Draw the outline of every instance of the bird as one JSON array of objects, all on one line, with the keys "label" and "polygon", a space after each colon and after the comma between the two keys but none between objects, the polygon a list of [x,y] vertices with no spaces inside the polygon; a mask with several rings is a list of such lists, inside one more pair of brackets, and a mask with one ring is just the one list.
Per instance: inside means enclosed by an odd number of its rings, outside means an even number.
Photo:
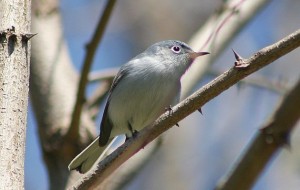
[{"label": "bird", "polygon": [[142,129],[152,123],[162,114],[166,111],[166,108],[179,102],[181,86],[180,80],[196,58],[210,53],[207,52],[194,52],[186,43],[176,40],[166,40],[154,44],[122,66],[113,81],[109,92],[100,127],[100,135],[86,148],[72,160],[68,166],[69,170],[76,170],[81,173],[85,173],[91,169],[94,164],[103,154],[117,136],[125,134],[127,139],[132,137]]}]

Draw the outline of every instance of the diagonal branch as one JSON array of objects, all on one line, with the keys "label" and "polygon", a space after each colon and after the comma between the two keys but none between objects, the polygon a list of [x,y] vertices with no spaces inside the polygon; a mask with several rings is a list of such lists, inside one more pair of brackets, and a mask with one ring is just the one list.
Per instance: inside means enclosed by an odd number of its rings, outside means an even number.
[{"label": "diagonal branch", "polygon": [[88,77],[90,83],[97,82],[105,80],[113,80],[114,78],[117,74],[120,68],[112,68],[108,69],[98,71],[92,72],[91,72]]},{"label": "diagonal branch", "polygon": [[[193,88],[206,73],[210,66],[214,61],[217,57],[224,49],[241,30],[253,17],[258,12],[270,2],[270,0],[255,0],[249,1],[239,0],[239,3],[235,0],[228,1],[224,1],[223,8],[218,12],[214,15],[212,15],[202,27],[192,38],[188,44],[194,49],[199,50],[204,47],[203,44],[208,44],[209,49],[204,49],[212,53],[212,55],[201,58],[201,63],[197,64],[199,60],[195,60],[195,62],[187,72],[182,78],[182,87],[181,98],[186,98],[191,92]],[[212,40],[207,41],[209,37]],[[211,28],[217,28],[214,30]]]},{"label": "diagonal branch", "polygon": [[119,69],[120,68],[111,68],[113,69],[108,69],[96,72],[90,73],[88,78],[90,83],[100,81],[102,81],[102,85],[101,83],[94,92],[92,96],[87,100],[86,105],[89,111],[91,118],[93,118],[93,119],[98,115],[100,108],[100,104],[104,99],[108,93],[109,90],[112,82],[117,73]]},{"label": "diagonal branch", "polygon": [[227,89],[232,86],[245,77],[269,64],[279,58],[300,46],[300,30],[299,30],[288,36],[276,43],[261,50],[248,59],[244,59],[242,62],[249,65],[245,68],[239,68],[233,67],[206,85],[184,100],[174,107],[172,109],[172,114],[166,112],[155,121],[154,124],[147,127],[142,130],[133,138],[131,138],[127,141],[115,151],[99,163],[97,170],[93,173],[89,173],[85,176],[72,187],[74,189],[93,189],[103,182],[106,178],[122,164],[137,152],[164,132],[168,130],[178,122],[189,115],[209,101],[214,98]]},{"label": "diagonal branch", "polygon": [[87,100],[86,105],[87,108],[89,112],[91,118],[94,119],[96,118],[99,112],[100,108],[100,103],[104,101],[109,91],[110,87],[112,83],[112,80],[108,81],[103,81],[101,85],[99,85],[95,91],[94,91],[92,96]]},{"label": "diagonal branch", "polygon": [[[283,95],[288,91],[289,87],[286,83],[285,79],[272,80],[266,77],[261,75],[256,74],[252,77],[249,77],[244,79],[241,81],[240,82],[240,86],[245,85],[249,85],[254,87],[266,89],[274,92],[280,94],[278,95]],[[214,69],[210,69],[208,72],[209,75],[216,76],[220,75],[222,73],[220,70]]]},{"label": "diagonal branch", "polygon": [[289,144],[289,138],[291,130],[296,126],[296,124],[300,117],[300,78],[298,82],[295,86],[282,102],[271,118],[264,126],[261,131],[258,131],[248,149],[241,159],[234,167],[231,172],[220,181],[216,189],[219,190],[227,190],[250,189],[272,156],[284,145]]},{"label": "diagonal branch", "polygon": [[101,19],[100,19],[94,34],[91,41],[87,46],[87,51],[84,63],[78,88],[76,101],[73,112],[72,116],[72,120],[70,126],[67,136],[70,140],[75,140],[78,138],[79,134],[80,117],[84,101],[85,101],[85,91],[88,80],[88,74],[90,70],[98,45],[100,42],[102,38],[109,19],[112,11],[115,4],[116,0],[107,0],[107,4],[106,5],[103,13]]}]

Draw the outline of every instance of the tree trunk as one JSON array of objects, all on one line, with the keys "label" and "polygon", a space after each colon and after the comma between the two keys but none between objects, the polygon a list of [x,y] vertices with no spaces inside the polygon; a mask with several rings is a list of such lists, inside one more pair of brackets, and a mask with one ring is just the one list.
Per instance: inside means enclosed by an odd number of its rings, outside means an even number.
[{"label": "tree trunk", "polygon": [[65,138],[65,134],[67,133],[69,126],[76,96],[78,81],[78,74],[74,68],[69,57],[67,46],[64,41],[61,23],[61,17],[58,6],[59,2],[56,0],[48,0],[42,1],[34,0],[32,10],[32,31],[39,34],[33,39],[32,50],[31,72],[30,83],[30,93],[31,101],[37,123],[40,145],[43,153],[43,157],[48,174],[50,184],[49,189],[53,189],[57,190],[66,188],[67,183],[72,184],[79,176],[78,172],[72,172],[70,173],[67,166],[74,157],[96,137],[96,130],[93,122],[87,113],[83,113],[81,120],[80,138],[77,142],[71,141]]},{"label": "tree trunk", "polygon": [[27,117],[28,94],[29,86],[29,72],[30,46],[27,41],[33,36],[28,33],[30,29],[31,9],[31,0],[15,0],[3,1],[0,2],[0,180],[0,189],[24,189],[24,167],[25,145],[25,141]]}]

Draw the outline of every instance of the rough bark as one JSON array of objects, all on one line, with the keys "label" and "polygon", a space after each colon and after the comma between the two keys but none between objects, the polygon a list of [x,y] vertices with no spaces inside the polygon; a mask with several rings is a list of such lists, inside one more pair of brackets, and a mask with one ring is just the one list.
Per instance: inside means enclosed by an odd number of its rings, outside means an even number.
[{"label": "rough bark", "polygon": [[11,0],[9,1],[1,1],[0,8],[0,180],[0,189],[24,189],[24,168],[25,146],[25,142],[27,118],[28,92],[29,90],[29,70],[30,48],[29,39],[33,36],[29,34],[31,19],[31,0]]}]

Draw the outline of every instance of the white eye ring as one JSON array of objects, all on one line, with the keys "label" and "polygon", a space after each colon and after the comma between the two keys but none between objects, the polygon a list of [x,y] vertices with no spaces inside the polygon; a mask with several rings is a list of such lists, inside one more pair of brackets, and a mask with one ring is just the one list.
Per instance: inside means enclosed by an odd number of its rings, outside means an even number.
[{"label": "white eye ring", "polygon": [[173,46],[172,46],[171,50],[175,53],[177,54],[181,52],[181,47],[180,47],[176,45],[175,45]]}]

